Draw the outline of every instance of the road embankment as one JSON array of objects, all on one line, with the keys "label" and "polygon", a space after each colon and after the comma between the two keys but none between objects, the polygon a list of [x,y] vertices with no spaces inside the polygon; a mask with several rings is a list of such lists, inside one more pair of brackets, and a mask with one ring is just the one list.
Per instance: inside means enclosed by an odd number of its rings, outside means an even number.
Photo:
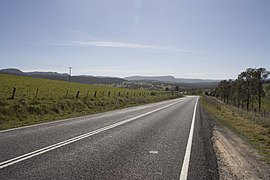
[{"label": "road embankment", "polygon": [[209,97],[201,97],[201,106],[207,111],[209,117],[215,124],[213,132],[212,142],[217,156],[220,179],[270,179],[269,156],[269,140],[270,132],[267,125],[267,120],[253,117],[251,117],[249,113],[236,109],[216,100],[216,99]]}]

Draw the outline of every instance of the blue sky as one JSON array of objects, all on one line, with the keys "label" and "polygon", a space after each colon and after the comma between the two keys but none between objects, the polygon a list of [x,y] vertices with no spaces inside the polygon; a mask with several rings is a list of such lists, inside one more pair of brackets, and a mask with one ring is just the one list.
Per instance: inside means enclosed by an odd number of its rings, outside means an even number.
[{"label": "blue sky", "polygon": [[239,73],[249,67],[264,67],[270,70],[270,0],[264,0],[124,0],[0,0],[0,68],[14,67],[26,71],[47,71],[68,72],[68,67],[72,66],[74,75],[85,74],[90,75],[123,77],[134,75],[172,75],[176,77],[191,78],[214,79],[236,78]]}]

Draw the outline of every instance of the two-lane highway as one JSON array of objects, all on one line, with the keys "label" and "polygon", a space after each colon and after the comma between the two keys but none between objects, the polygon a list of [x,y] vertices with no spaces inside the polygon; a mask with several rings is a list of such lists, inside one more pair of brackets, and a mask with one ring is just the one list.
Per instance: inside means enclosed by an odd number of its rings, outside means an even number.
[{"label": "two-lane highway", "polygon": [[0,131],[0,179],[170,179],[218,179],[215,159],[212,149],[210,139],[210,127],[201,113],[198,103],[198,97],[185,97],[178,99],[172,100],[140,106],[94,115],[76,118],[33,126],[4,131]]}]

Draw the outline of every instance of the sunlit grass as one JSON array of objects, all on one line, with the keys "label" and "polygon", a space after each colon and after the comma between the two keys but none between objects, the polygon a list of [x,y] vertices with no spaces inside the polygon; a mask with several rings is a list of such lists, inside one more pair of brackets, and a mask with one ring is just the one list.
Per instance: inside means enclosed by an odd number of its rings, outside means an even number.
[{"label": "sunlit grass", "polygon": [[140,90],[134,90],[122,88],[118,88],[108,87],[104,85],[90,85],[70,82],[51,80],[37,78],[29,77],[8,75],[0,74],[0,98],[12,97],[13,88],[16,87],[16,98],[35,98],[37,92],[37,98],[42,99],[55,99],[64,98],[69,97],[67,98],[72,98],[76,97],[77,92],[80,91],[79,95],[82,97],[93,96],[96,90],[97,92],[96,96],[104,96],[111,92],[110,96],[117,96],[120,91],[120,95],[126,95],[129,91],[129,95],[132,96],[135,92],[138,96],[139,93],[149,93],[152,91]]},{"label": "sunlit grass", "polygon": [[201,103],[203,107],[221,123],[227,126],[231,129],[249,142],[253,146],[258,149],[261,155],[265,158],[266,162],[270,163],[270,119],[268,118],[261,117],[254,113],[245,111],[232,106],[229,106],[213,98],[205,96],[201,98]]},{"label": "sunlit grass", "polygon": [[[5,129],[44,122],[73,117],[91,114],[113,110],[132,106],[176,98],[182,96],[172,92],[167,93],[159,91],[140,90],[136,90],[121,88],[116,88],[104,86],[80,84],[78,83],[72,83],[61,81],[50,80],[35,78],[0,74],[0,129]],[[11,99],[14,86],[16,89],[15,99]],[[79,90],[79,96],[76,98],[78,92]]]}]

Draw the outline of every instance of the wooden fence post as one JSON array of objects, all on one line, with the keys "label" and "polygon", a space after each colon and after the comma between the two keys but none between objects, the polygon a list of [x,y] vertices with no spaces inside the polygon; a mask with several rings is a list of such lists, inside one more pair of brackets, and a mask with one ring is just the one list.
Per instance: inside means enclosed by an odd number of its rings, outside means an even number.
[{"label": "wooden fence post", "polygon": [[94,92],[94,97],[96,97],[97,93],[97,91]]},{"label": "wooden fence post", "polygon": [[15,97],[16,91],[16,87],[13,87],[13,90],[12,95],[10,99],[14,99]]},{"label": "wooden fence post", "polygon": [[80,91],[78,91],[76,95],[76,98],[79,98],[79,95]]}]

